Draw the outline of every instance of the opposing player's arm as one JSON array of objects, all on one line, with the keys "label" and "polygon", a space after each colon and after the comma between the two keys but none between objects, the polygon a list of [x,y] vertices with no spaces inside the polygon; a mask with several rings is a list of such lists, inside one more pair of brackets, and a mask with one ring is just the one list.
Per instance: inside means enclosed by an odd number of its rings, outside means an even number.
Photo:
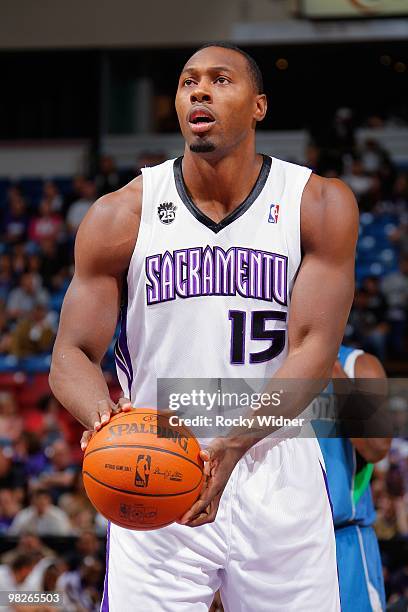
[{"label": "opposing player's arm", "polygon": [[[391,437],[385,437],[383,438],[351,438],[352,444],[367,462],[374,463],[383,459],[389,451],[392,439]],[[382,365],[378,359],[373,355],[365,353],[358,357],[355,363],[355,378],[363,380],[372,378],[386,381],[386,374]]]},{"label": "opposing player's arm", "polygon": [[93,205],[79,228],[75,248],[75,273],[64,300],[58,332],[53,352],[49,381],[52,391],[62,404],[88,429],[95,429],[108,420],[113,406],[100,365],[113,336],[118,318],[123,277],[128,267],[138,233],[142,194],[142,181],[140,177],[120,190],[102,197]]}]

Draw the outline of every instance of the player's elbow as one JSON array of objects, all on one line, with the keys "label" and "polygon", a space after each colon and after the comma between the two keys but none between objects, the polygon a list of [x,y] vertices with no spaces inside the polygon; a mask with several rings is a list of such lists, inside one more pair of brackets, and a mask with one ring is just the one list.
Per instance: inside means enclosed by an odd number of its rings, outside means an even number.
[{"label": "player's elbow", "polygon": [[52,355],[48,380],[49,385],[51,390],[54,395],[58,398],[59,391],[61,382],[64,378],[64,362],[65,356],[64,349],[63,351],[57,342],[54,346],[54,349]]},{"label": "player's elbow", "polygon": [[385,458],[388,453],[390,447],[391,439],[385,438],[375,440],[375,444],[372,447],[369,452],[370,457],[367,460],[371,463],[376,463],[380,461]]},{"label": "player's elbow", "polygon": [[380,461],[385,458],[390,448],[391,442],[391,438],[372,438],[368,440],[360,439],[360,444],[354,443],[358,451],[368,463],[376,463]]}]

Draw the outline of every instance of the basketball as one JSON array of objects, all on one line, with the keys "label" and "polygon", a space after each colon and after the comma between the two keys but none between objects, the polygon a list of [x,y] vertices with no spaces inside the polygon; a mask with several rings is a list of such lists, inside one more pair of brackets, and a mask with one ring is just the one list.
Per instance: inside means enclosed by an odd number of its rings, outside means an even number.
[{"label": "basketball", "polygon": [[113,416],[109,423],[93,436],[86,450],[83,463],[83,480],[88,497],[99,512],[112,522],[122,527],[135,530],[149,530],[161,528],[181,518],[199,496],[203,481],[203,463],[199,455],[200,447],[196,439],[187,428],[170,426],[167,415],[158,414],[156,410],[143,408]]}]

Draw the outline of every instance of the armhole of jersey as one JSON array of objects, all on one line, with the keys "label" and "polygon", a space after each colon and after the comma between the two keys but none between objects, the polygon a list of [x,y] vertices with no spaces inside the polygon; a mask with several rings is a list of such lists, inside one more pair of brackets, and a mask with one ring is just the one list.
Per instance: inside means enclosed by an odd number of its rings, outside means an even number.
[{"label": "armhole of jersey", "polygon": [[354,379],[355,377],[355,364],[358,357],[364,353],[365,352],[359,349],[356,349],[347,356],[343,367],[344,371],[346,374],[348,378]]}]

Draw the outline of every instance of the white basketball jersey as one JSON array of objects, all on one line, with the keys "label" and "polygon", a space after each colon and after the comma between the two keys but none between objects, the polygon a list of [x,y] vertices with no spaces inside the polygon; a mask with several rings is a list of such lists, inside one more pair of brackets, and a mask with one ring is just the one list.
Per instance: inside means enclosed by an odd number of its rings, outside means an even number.
[{"label": "white basketball jersey", "polygon": [[288,344],[287,329],[291,291],[301,260],[300,227],[300,206],[302,194],[311,173],[310,169],[265,156],[256,185],[244,202],[218,224],[200,211],[190,197],[182,176],[182,158],[168,161],[158,166],[143,169],[143,197],[140,229],[125,283],[120,332],[116,348],[116,360],[119,379],[124,393],[136,407],[156,405],[156,378],[270,378],[285,359]]}]

